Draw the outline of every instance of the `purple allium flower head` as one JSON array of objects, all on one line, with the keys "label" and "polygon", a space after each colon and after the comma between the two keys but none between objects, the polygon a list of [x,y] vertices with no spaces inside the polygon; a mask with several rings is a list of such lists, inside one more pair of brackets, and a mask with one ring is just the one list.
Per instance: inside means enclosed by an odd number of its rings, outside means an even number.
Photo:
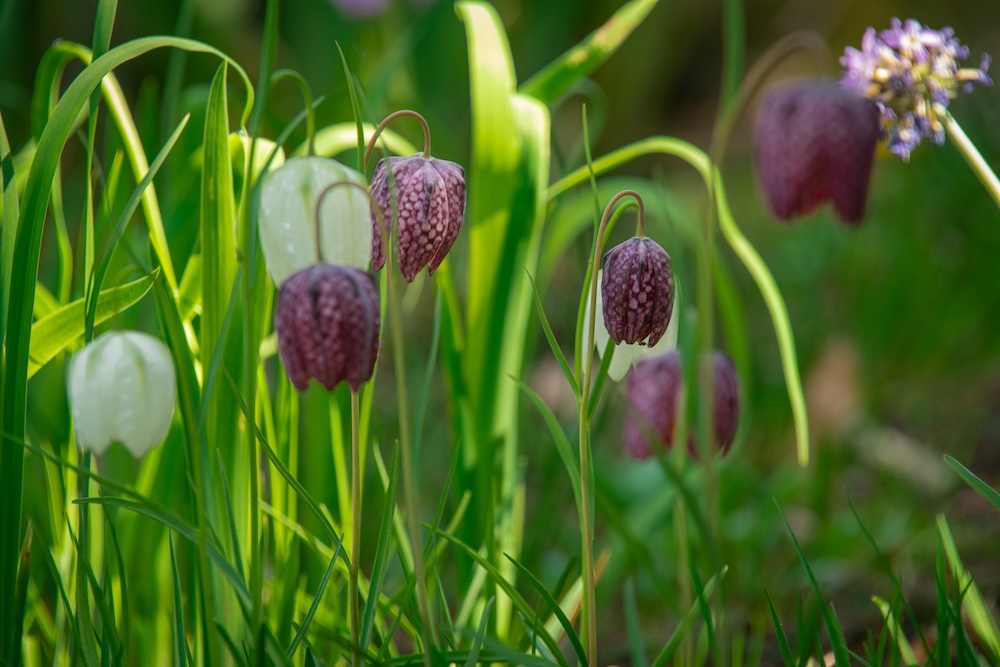
[{"label": "purple allium flower head", "polygon": [[647,237],[634,237],[608,251],[604,256],[601,288],[605,326],[615,343],[656,345],[667,329],[672,314],[674,290],[674,283],[669,255],[654,241]]},{"label": "purple allium flower head", "polygon": [[359,269],[328,264],[319,264],[297,271],[280,288],[275,313],[275,324],[280,354],[290,381],[300,391],[305,391],[313,377],[330,392],[343,380],[355,391],[372,377],[379,348],[380,313],[379,298],[373,275]]},{"label": "purple allium flower head", "polygon": [[945,134],[942,119],[960,86],[967,93],[977,85],[992,85],[987,73],[990,57],[984,53],[979,69],[959,68],[958,62],[969,57],[970,50],[956,38],[952,29],[932,30],[911,19],[904,21],[893,18],[889,29],[877,34],[873,28],[869,28],[863,37],[861,51],[849,46],[839,61],[845,70],[841,83],[847,89],[876,102],[881,113],[881,131],[889,150],[905,161],[924,137],[943,144]]},{"label": "purple allium flower head", "polygon": [[[454,244],[463,223],[466,200],[466,188],[463,168],[455,163],[416,155],[408,157],[392,157],[380,160],[374,171],[370,192],[382,211],[387,225],[392,224],[392,200],[388,169],[391,168],[399,214],[397,233],[392,235],[398,251],[400,270],[407,282],[411,282],[426,265],[430,276],[434,273]],[[372,243],[372,266],[376,272],[385,265],[385,253],[377,216],[373,208],[370,215],[373,228]]]},{"label": "purple allium flower head", "polygon": [[[628,410],[624,424],[624,437],[628,453],[637,460],[646,460],[652,455],[654,446],[647,436],[655,435],[662,447],[669,449],[674,445],[674,432],[679,404],[680,391],[683,385],[683,372],[680,358],[676,350],[665,355],[641,361],[630,373],[627,388]],[[738,375],[730,357],[717,351],[711,358],[711,369],[713,373],[713,409],[714,445],[724,454],[728,452],[736,436],[740,414],[740,384]],[[693,428],[688,434],[687,445],[692,456],[697,456],[695,433]]]},{"label": "purple allium flower head", "polygon": [[770,209],[779,220],[788,220],[808,214],[829,198],[839,219],[847,223],[859,222],[864,214],[870,171],[879,134],[878,111],[874,103],[854,95],[832,82],[807,82],[793,84],[777,89],[763,103],[755,128],[755,153],[757,174]]}]

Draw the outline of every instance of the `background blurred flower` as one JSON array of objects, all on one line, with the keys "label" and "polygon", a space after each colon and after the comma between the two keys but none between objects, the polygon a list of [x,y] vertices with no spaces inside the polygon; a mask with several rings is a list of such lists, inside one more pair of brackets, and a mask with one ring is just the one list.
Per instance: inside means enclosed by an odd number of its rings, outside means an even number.
[{"label": "background blurred flower", "polygon": [[846,69],[841,83],[845,88],[876,102],[880,111],[883,132],[889,150],[907,161],[911,152],[925,137],[941,145],[944,141],[943,116],[959,88],[969,93],[976,85],[993,85],[987,73],[991,58],[983,53],[979,68],[959,68],[958,61],[969,58],[969,48],[961,44],[950,27],[932,31],[911,18],[905,21],[893,18],[889,29],[876,35],[874,28],[868,28],[863,37],[861,50],[848,46],[839,62]]},{"label": "background blurred flower", "polygon": [[95,339],[74,356],[69,371],[68,387],[78,446],[101,456],[113,441],[121,442],[135,458],[140,458],[163,441],[169,430],[175,402],[175,370],[169,349],[159,340],[147,334],[134,331],[109,331]]},{"label": "background blurred flower", "polygon": [[850,223],[860,222],[864,214],[869,178],[879,133],[878,110],[874,104],[831,82],[809,82],[787,85],[772,92],[763,103],[755,127],[755,154],[756,172],[770,210],[781,221],[807,215],[829,198],[840,220]]}]

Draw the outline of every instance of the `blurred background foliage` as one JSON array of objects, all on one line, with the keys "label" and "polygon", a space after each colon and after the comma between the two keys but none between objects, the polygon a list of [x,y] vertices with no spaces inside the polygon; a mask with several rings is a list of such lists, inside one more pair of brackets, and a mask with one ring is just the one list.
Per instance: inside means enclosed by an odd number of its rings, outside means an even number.
[{"label": "blurred background foliage", "polygon": [[[752,108],[737,127],[723,167],[733,212],[774,273],[790,310],[813,428],[813,460],[805,471],[795,465],[790,417],[772,325],[754,284],[727,250],[725,254],[743,306],[753,374],[743,379],[746,399],[743,437],[721,473],[720,489],[732,617],[751,625],[766,617],[762,588],[768,588],[781,615],[790,619],[809,589],[770,498],[779,500],[852,640],[881,625],[870,595],[892,592],[850,509],[851,500],[897,572],[920,619],[933,617],[934,514],[947,514],[965,559],[990,604],[1000,592],[1000,538],[996,515],[945,466],[941,455],[949,453],[996,487],[1000,467],[1000,214],[952,146],[921,145],[908,165],[881,152],[873,173],[867,218],[857,230],[838,225],[826,209],[790,227],[774,223],[764,207],[752,173]],[[437,157],[467,162],[470,130],[466,39],[450,2],[392,0],[383,11],[366,17],[326,0],[287,0],[281,7],[278,66],[297,69],[326,100],[318,109],[318,126],[351,120],[350,102],[334,42],[339,42],[364,89],[366,111],[374,121],[397,108],[415,108],[429,119]],[[722,81],[721,3],[663,0],[586,89],[596,156],[652,134],[669,134],[708,148]],[[598,471],[598,544],[616,555],[601,581],[602,634],[611,660],[628,645],[619,614],[608,613],[621,601],[623,580],[635,578],[647,633],[661,636],[680,609],[661,611],[652,601],[669,600],[676,583],[674,542],[666,479],[659,467],[631,463],[619,441],[624,392],[613,387],[598,418],[594,449]],[[1000,58],[1000,4],[996,0],[908,1],[753,0],[745,6],[747,63],[792,30],[814,30],[828,41],[827,76],[838,76],[837,58],[845,45],[858,46],[866,26],[887,27],[891,16],[912,17],[935,29],[949,24],[972,50],[972,65],[984,51]],[[0,107],[15,151],[30,139],[29,107],[38,59],[56,38],[89,44],[96,1],[4,0],[0,4]],[[112,44],[152,34],[190,35],[230,54],[255,77],[265,7],[259,0],[162,0],[120,3]],[[523,561],[551,582],[577,552],[578,527],[569,484],[537,414],[526,408],[523,444],[529,505]],[[151,156],[184,112],[193,112],[192,128],[202,127],[208,86],[218,61],[208,56],[180,56],[163,51],[129,62],[117,71]],[[606,20],[621,3],[616,0],[496,0],[495,4],[509,36],[520,83]],[[181,269],[196,237],[197,177],[185,173],[191,163],[176,158],[157,181],[175,261]],[[546,298],[547,315],[565,348],[569,347],[589,238],[581,238],[551,275]],[[51,364],[30,385],[29,429],[35,438],[62,440],[68,431],[62,364]],[[994,168],[1000,168],[1000,86],[956,100],[952,112]],[[645,158],[620,171],[660,182],[662,196],[698,224],[705,196],[684,168]],[[540,334],[524,375],[561,417],[572,423],[574,403]],[[573,95],[553,114],[553,177],[580,163],[581,96]],[[432,507],[450,455],[431,446],[448,440],[446,419],[429,422],[422,463],[426,504]],[[276,88],[264,134],[274,137],[303,106],[299,92],[286,84]],[[434,298],[428,287],[414,303],[414,348],[426,349]],[[185,59],[180,109],[160,109],[159,100],[177,57]],[[823,75],[814,58],[803,54],[784,64],[773,79]],[[653,220],[652,232],[683,267],[688,250],[671,246],[677,220]],[[56,254],[50,225],[43,248],[41,281],[56,290]],[[81,195],[66,177],[70,238],[78,238]],[[331,465],[328,448],[300,471],[316,488]],[[42,470],[28,466],[25,503],[29,516],[45,503],[31,491]],[[80,144],[71,142],[64,161],[64,175],[82,169]],[[187,132],[178,151],[192,161],[201,130]],[[155,317],[149,303],[123,316],[127,323]],[[393,410],[390,388],[381,386],[377,399]],[[232,109],[242,108],[240,86],[231,86]],[[469,272],[459,240],[456,270]],[[398,130],[417,143],[419,130],[403,125]],[[127,457],[116,456],[120,475],[129,476]],[[334,507],[336,490],[316,493]],[[312,562],[310,577],[322,575],[322,564]],[[289,145],[305,141],[301,128]],[[83,293],[78,274],[72,293]]]}]

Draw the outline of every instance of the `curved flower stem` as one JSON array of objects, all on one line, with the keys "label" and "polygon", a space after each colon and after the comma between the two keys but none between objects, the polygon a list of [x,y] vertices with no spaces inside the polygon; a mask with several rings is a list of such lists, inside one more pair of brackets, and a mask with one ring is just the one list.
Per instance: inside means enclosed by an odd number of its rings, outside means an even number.
[{"label": "curved flower stem", "polygon": [[325,263],[322,248],[322,236],[320,215],[322,202],[329,192],[335,188],[341,186],[349,186],[359,190],[364,194],[369,201],[371,210],[376,214],[381,229],[385,229],[385,219],[384,214],[371,195],[368,189],[360,183],[349,180],[339,180],[331,183],[322,190],[317,198],[314,214],[315,238],[318,259],[320,263]]},{"label": "curved flower stem", "polygon": [[951,136],[963,157],[982,183],[996,204],[1000,207],[1000,180],[973,143],[950,113],[946,112],[943,117],[947,133]]},{"label": "curved flower stem", "polygon": [[597,232],[591,275],[590,294],[590,314],[587,340],[591,342],[584,353],[583,378],[578,406],[579,424],[579,448],[581,487],[581,529],[583,541],[584,583],[583,615],[587,626],[587,652],[588,664],[595,665],[597,655],[595,574],[593,544],[593,527],[589,487],[591,473],[590,468],[590,427],[589,408],[594,350],[594,340],[596,324],[596,306],[597,278],[605,231],[615,204],[626,196],[634,197],[638,206],[638,236],[644,236],[644,209],[642,199],[635,191],[626,190],[618,193],[607,204]]},{"label": "curved flower stem", "polygon": [[369,141],[364,154],[363,164],[365,173],[376,143],[381,133],[388,125],[392,121],[399,117],[404,116],[412,117],[418,120],[422,127],[424,135],[424,145],[423,156],[425,160],[431,158],[431,139],[429,127],[425,119],[417,112],[410,110],[401,110],[393,113],[388,116],[378,125]]},{"label": "curved flower stem", "polygon": [[358,391],[351,390],[352,437],[352,476],[351,480],[352,500],[352,521],[349,596],[352,667],[364,667],[364,656],[360,644],[360,620],[358,583],[360,568],[360,537],[362,510],[361,478],[360,469],[360,404]]}]

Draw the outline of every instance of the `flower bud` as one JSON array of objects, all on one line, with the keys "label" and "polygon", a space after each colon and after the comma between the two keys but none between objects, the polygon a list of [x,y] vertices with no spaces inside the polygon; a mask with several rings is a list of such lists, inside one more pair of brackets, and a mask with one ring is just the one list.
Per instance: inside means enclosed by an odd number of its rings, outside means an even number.
[{"label": "flower bud", "polygon": [[[331,159],[320,157],[304,157],[289,160],[281,167],[266,176],[262,186],[259,219],[260,241],[267,265],[276,285],[280,286],[295,272],[322,262],[368,269],[371,240],[371,226],[368,219],[369,201],[363,190],[349,186],[338,186],[323,195],[324,190],[333,183],[347,180],[364,186],[361,174]],[[321,194],[323,198],[318,223],[322,228],[322,256],[316,251],[317,224],[316,207]]]},{"label": "flower bud", "polygon": [[113,441],[121,442],[136,459],[140,458],[163,441],[169,431],[176,395],[175,370],[169,349],[159,340],[147,334],[133,331],[109,331],[96,338],[73,357],[69,370],[68,387],[78,446],[101,456]]},{"label": "flower bud", "polygon": [[[411,282],[426,265],[429,277],[434,273],[454,244],[464,220],[466,193],[463,168],[455,163],[417,155],[407,157],[392,157],[380,160],[374,171],[370,192],[382,212],[388,230],[392,220],[392,189],[394,188],[398,211],[398,230],[393,237],[394,245],[398,248],[399,268],[406,281]],[[372,241],[371,252],[372,267],[376,272],[386,264],[383,239],[378,227],[378,218],[374,208],[371,212]],[[391,167],[393,184],[389,182],[388,171]]]},{"label": "flower bud", "polygon": [[601,285],[604,320],[608,332],[617,345],[621,343],[655,346],[667,329],[672,313],[674,284],[669,255],[654,241],[647,237],[634,237],[608,251],[604,257]]},{"label": "flower bud", "polygon": [[858,223],[863,217],[871,168],[879,135],[879,111],[875,104],[831,82],[804,82],[782,87],[770,94],[763,104],[755,127],[756,168],[766,201],[775,217],[785,221],[812,213],[823,201],[830,200],[837,215],[844,223]]},{"label": "flower bud", "polygon": [[[653,446],[647,436],[654,434],[664,448],[671,449],[675,439],[675,428],[683,379],[681,361],[677,351],[643,361],[636,365],[629,377],[627,396],[629,406],[624,424],[624,437],[627,450],[632,457],[640,461],[648,459],[653,454]],[[740,384],[736,369],[727,355],[718,351],[711,357],[711,369],[713,373],[713,411],[714,445],[724,454],[730,449],[737,433],[740,411]],[[697,456],[695,429],[691,428],[688,435],[688,448],[692,456]]]},{"label": "flower bud", "polygon": [[380,314],[379,297],[373,276],[359,269],[328,264],[318,264],[297,272],[281,286],[275,312],[275,325],[280,353],[289,378],[298,391],[305,391],[312,377],[331,392],[343,380],[355,391],[372,377],[379,348]]}]

